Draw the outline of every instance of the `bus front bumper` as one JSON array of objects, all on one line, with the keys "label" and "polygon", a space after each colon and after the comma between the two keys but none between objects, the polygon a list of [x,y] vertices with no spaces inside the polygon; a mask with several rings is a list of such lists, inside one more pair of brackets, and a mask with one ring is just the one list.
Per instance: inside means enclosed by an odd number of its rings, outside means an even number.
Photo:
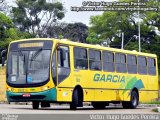
[{"label": "bus front bumper", "polygon": [[[56,88],[54,88],[52,89],[40,92],[28,93],[18,93],[6,91],[6,95],[8,100],[8,102],[22,102],[37,101],[47,101],[52,102],[56,101],[57,95]],[[29,94],[29,96],[24,96],[25,94]]]}]

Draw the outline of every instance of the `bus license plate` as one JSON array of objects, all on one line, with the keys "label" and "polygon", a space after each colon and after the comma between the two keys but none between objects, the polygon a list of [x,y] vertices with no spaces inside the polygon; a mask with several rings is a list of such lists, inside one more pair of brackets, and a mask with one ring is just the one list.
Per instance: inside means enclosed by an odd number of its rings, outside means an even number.
[{"label": "bus license plate", "polygon": [[24,97],[28,97],[32,96],[28,93],[26,93],[21,95]]}]

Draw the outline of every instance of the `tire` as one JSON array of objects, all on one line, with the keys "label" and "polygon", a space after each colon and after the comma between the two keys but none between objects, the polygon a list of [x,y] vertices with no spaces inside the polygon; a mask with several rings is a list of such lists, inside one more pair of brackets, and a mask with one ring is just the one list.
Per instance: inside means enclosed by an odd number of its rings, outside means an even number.
[{"label": "tire", "polygon": [[32,104],[32,108],[35,109],[39,109],[39,102],[33,101]]},{"label": "tire", "polygon": [[131,99],[129,107],[132,109],[134,109],[138,106],[139,100],[139,99],[138,95],[136,91],[132,91],[131,95]]},{"label": "tire", "polygon": [[122,102],[122,105],[124,109],[128,109],[129,107],[129,102]]},{"label": "tire", "polygon": [[92,102],[92,107],[93,105],[94,109],[105,109],[106,105],[105,103],[99,102]]},{"label": "tire", "polygon": [[46,107],[50,107],[50,103],[48,102],[41,102],[41,108]]},{"label": "tire", "polygon": [[130,101],[128,102],[122,102],[123,108],[128,109],[134,109],[138,106],[139,100],[139,99],[138,95],[136,91],[132,91]]},{"label": "tire", "polygon": [[72,98],[72,102],[70,104],[70,109],[72,110],[76,110],[78,106],[78,90],[76,88],[73,92]]}]

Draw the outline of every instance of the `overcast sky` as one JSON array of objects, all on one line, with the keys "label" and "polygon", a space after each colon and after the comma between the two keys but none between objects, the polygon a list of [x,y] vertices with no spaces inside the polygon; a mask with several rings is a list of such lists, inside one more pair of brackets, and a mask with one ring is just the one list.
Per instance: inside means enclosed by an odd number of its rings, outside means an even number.
[{"label": "overcast sky", "polygon": [[[102,12],[96,12],[98,11],[92,12],[74,12],[70,10],[71,6],[78,6],[78,7],[82,6],[82,2],[85,1],[86,0],[58,0],[56,0],[62,2],[66,10],[65,16],[61,21],[69,23],[80,22],[85,23],[83,24],[89,25],[89,20],[90,16],[92,16],[102,14]],[[11,5],[13,5],[16,0],[7,0],[5,1]],[[109,2],[114,1],[118,1],[116,0],[105,0],[103,1]],[[86,1],[101,1],[99,0],[87,0]],[[57,1],[55,0],[47,0],[51,2],[52,1]]]},{"label": "overcast sky", "polygon": [[[61,0],[61,1],[64,5],[66,9],[66,11],[65,18],[61,21],[69,22],[67,23],[74,22],[81,22],[86,24],[89,25],[89,20],[90,16],[101,14],[103,13],[101,12],[85,12],[87,11],[83,12],[75,12],[70,10],[71,6],[77,6],[79,7],[83,4],[81,3],[85,0]],[[105,0],[108,1],[112,1],[110,0]],[[98,1],[100,0],[96,0]]]},{"label": "overcast sky", "polygon": [[[82,2],[84,1],[86,0],[84,0],[58,0],[61,1],[63,3],[66,9],[66,11],[65,18],[61,21],[69,22],[67,23],[76,22],[81,22],[87,25],[89,25],[89,18],[92,16],[99,15],[103,13],[104,12],[96,12],[98,11],[90,12],[85,12],[87,11],[83,12],[75,12],[70,10],[71,6],[75,6],[79,7],[82,6]],[[103,0],[106,2],[116,1],[118,0]],[[86,1],[96,1],[100,2],[102,0],[87,0]]]}]

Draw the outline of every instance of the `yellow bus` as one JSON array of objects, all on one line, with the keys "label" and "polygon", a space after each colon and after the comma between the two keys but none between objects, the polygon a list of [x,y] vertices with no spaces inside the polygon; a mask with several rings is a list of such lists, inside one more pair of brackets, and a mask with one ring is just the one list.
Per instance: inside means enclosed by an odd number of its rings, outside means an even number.
[{"label": "yellow bus", "polygon": [[102,109],[109,105],[109,103],[122,103],[123,108],[129,108],[133,109],[137,107],[138,103],[141,102],[154,101],[158,96],[158,77],[157,56],[153,54],[111,48],[98,45],[93,45],[74,42],[67,40],[63,40],[44,38],[36,38],[32,39],[18,40],[10,43],[8,50],[7,69],[6,94],[9,102],[32,102],[33,109],[38,109],[40,105],[43,107],[50,107],[50,103],[70,103],[70,109],[74,110],[78,107],[83,107],[83,102],[91,102],[91,103],[95,109]]}]

